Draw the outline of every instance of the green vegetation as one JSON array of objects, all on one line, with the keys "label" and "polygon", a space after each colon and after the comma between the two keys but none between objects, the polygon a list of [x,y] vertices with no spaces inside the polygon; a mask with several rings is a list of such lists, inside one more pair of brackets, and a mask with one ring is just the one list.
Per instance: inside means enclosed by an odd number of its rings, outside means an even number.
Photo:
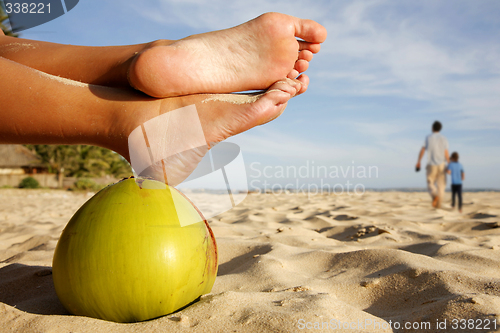
[{"label": "green vegetation", "polygon": [[88,191],[96,191],[96,192],[100,190],[104,187],[104,185],[100,185],[98,184],[94,181],[90,179],[86,178],[80,178],[74,183],[73,190]]},{"label": "green vegetation", "polygon": [[22,179],[20,183],[19,184],[19,188],[33,189],[41,187],[38,181],[35,178],[31,177],[27,177],[23,179]]},{"label": "green vegetation", "polygon": [[50,173],[62,173],[68,177],[88,178],[97,177],[102,177],[107,175],[111,175],[117,178],[129,177],[132,173],[129,163],[118,154],[110,150],[100,147],[85,145],[27,145],[25,146],[35,153],[40,157],[42,162],[48,169]]}]

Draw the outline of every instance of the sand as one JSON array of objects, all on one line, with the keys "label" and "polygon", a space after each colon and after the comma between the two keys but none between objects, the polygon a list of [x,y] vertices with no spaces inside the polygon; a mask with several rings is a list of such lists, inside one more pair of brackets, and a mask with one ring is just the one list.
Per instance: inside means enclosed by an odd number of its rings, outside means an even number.
[{"label": "sand", "polygon": [[23,51],[37,48],[36,46],[30,43],[14,42],[16,43],[12,43],[0,45],[0,49],[1,49],[3,54],[8,52],[15,53],[20,52],[18,51]]},{"label": "sand", "polygon": [[40,71],[36,71],[40,76],[46,78],[57,81],[57,82],[72,86],[87,88],[88,88],[94,85],[92,85],[85,83],[69,79],[62,77],[49,74]]},{"label": "sand", "polygon": [[[207,103],[212,101],[216,101],[230,103],[238,105],[254,103],[266,94],[276,91],[280,92],[282,90],[276,89],[271,89],[263,92],[245,93],[218,94],[207,94],[208,97],[203,100],[202,99],[202,103]],[[286,77],[284,80],[276,82],[279,83],[293,83],[294,81]]]},{"label": "sand", "polygon": [[238,105],[244,104],[248,104],[253,103],[262,97],[265,93],[249,94],[244,94],[234,93],[232,94],[207,94],[208,97],[203,100],[202,99],[202,103],[207,103],[212,101],[216,101],[225,102]]},{"label": "sand", "polygon": [[[239,206],[210,220],[219,248],[219,273],[212,292],[193,305],[177,313],[142,323],[122,324],[69,315],[59,303],[52,284],[51,260],[59,235],[73,213],[89,198],[88,194],[59,191],[2,189],[0,193],[0,332],[7,332],[334,332],[494,332],[492,323],[487,330],[460,329],[458,320],[476,319],[473,325],[484,325],[493,320],[500,321],[500,192],[465,193],[464,215],[450,209],[448,197],[444,209],[432,210],[427,193],[368,192],[363,195],[318,195],[309,197],[305,194],[251,194]],[[404,324],[409,325],[420,329],[402,330]],[[353,329],[334,329],[340,325]]]}]

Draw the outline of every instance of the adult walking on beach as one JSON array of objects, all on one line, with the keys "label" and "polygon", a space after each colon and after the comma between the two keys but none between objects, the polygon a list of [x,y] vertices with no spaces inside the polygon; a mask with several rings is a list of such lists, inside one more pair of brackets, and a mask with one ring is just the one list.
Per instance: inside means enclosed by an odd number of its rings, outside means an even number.
[{"label": "adult walking on beach", "polygon": [[446,166],[449,161],[449,148],[447,139],[440,133],[442,125],[439,121],[435,121],[432,126],[432,133],[426,137],[423,147],[421,149],[416,166],[416,170],[420,171],[420,163],[427,149],[428,155],[428,163],[426,169],[426,174],[428,190],[432,198],[432,206],[438,209],[441,205],[441,202],[444,195],[446,183]]}]

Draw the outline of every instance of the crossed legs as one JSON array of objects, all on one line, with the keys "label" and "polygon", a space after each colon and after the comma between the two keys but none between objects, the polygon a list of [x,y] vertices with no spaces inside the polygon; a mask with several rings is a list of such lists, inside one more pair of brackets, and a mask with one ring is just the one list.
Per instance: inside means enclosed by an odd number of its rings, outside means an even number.
[{"label": "crossed legs", "polygon": [[[165,113],[190,105],[196,106],[204,137],[208,147],[229,137],[276,118],[283,112],[290,98],[306,91],[310,79],[305,75],[296,76],[307,69],[313,54],[319,51],[321,42],[326,39],[326,30],[316,22],[276,13],[269,13],[234,28],[193,36],[177,41],[164,40],[133,46],[94,48],[19,40],[0,35],[0,106],[0,116],[7,121],[0,123],[0,143],[63,144],[90,144],[112,149],[130,161],[127,139],[131,132],[146,121]],[[223,98],[203,93],[227,93],[252,89],[265,89],[259,97],[252,96],[243,103],[230,103]],[[148,96],[130,89],[129,83]],[[171,97],[156,99],[151,97]]]}]

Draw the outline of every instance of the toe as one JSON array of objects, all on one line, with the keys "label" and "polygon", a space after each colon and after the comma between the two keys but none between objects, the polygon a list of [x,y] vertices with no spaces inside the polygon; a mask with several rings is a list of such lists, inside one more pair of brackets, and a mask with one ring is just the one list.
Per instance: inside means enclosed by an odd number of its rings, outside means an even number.
[{"label": "toe", "polygon": [[278,29],[283,30],[284,27],[290,28],[294,34],[294,36],[311,43],[320,43],[324,42],[327,36],[326,28],[320,24],[312,20],[302,19],[284,14],[273,12],[269,12],[261,15],[255,19],[261,25],[271,29]]},{"label": "toe", "polygon": [[300,85],[295,82],[297,80],[286,78],[271,85],[269,88],[259,100],[252,105],[255,111],[256,125],[262,125],[275,119],[282,114],[289,100],[297,93],[297,89],[293,85],[297,86],[300,90]]},{"label": "toe", "polygon": [[309,50],[311,53],[317,53],[320,51],[321,47],[322,46],[318,43],[311,43],[299,40],[297,41],[299,44],[299,51]]},{"label": "toe", "polygon": [[296,79],[296,80],[300,82],[300,87],[296,95],[296,96],[301,94],[305,92],[307,90],[309,83],[309,78],[307,75],[303,74]]},{"label": "toe", "polygon": [[308,69],[309,63],[308,61],[304,60],[299,60],[295,62],[294,69],[300,73],[304,72]]},{"label": "toe", "polygon": [[289,96],[281,95],[287,100],[283,100],[279,99],[281,104],[288,101],[288,99],[296,95],[297,93],[301,88],[301,84],[302,84],[299,80],[295,79],[285,78],[275,83],[267,90],[266,94],[274,92],[283,92],[287,94]]},{"label": "toe", "polygon": [[299,54],[298,59],[301,60],[311,61],[313,58],[313,53],[311,51],[307,50],[302,50],[304,51],[300,51]]},{"label": "toe", "polygon": [[258,125],[261,125],[273,120],[282,114],[288,102],[291,98],[304,91],[307,87],[304,90],[304,84],[308,84],[308,78],[304,75],[297,79],[285,78],[275,83],[265,92],[264,96],[257,101],[254,105],[258,111]]},{"label": "toe", "polygon": [[300,38],[307,42],[314,43],[321,43],[325,41],[327,36],[327,32],[325,27],[315,21],[296,18],[294,18],[295,30],[295,36]]},{"label": "toe", "polygon": [[293,79],[297,77],[300,73],[295,69],[292,69],[288,75],[287,74],[287,78]]}]

